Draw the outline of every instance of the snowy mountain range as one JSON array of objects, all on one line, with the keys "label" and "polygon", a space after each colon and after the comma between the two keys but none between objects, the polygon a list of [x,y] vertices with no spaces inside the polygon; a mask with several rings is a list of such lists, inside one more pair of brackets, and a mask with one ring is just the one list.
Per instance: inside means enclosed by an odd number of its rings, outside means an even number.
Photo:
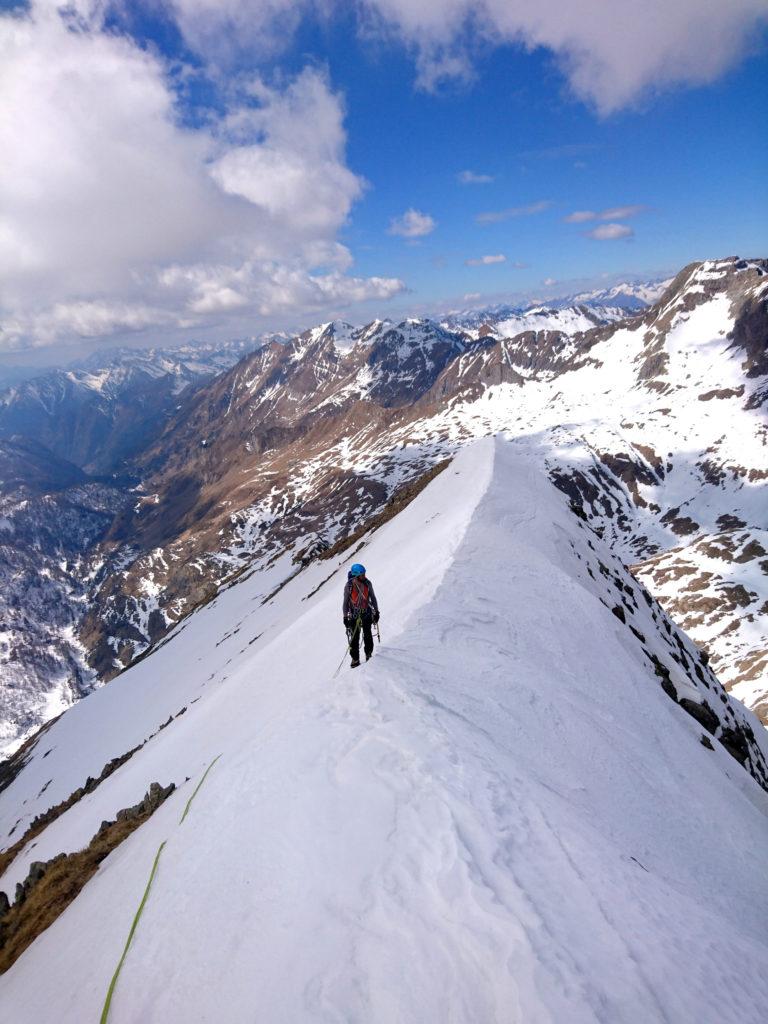
[{"label": "snowy mountain range", "polygon": [[[168,398],[151,436],[120,449],[117,426],[92,430],[87,444],[62,428],[59,448],[16,432],[0,440],[3,709],[8,758],[0,764],[0,1002],[14,1024],[153,1021],[181,1022],[269,1020],[457,1021],[520,1021],[759,1023],[768,997],[764,849],[768,836],[768,735],[743,700],[768,721],[768,261],[732,259],[687,266],[644,313],[585,325],[578,310],[483,325],[413,319],[354,326],[338,320],[261,346],[224,370],[175,389],[176,370],[166,372]],[[382,607],[381,640],[370,664],[350,670],[340,618],[341,592],[350,563],[367,564]],[[120,357],[116,368],[86,367],[109,410],[124,399]]]},{"label": "snowy mountain range", "polygon": [[[475,332],[486,324],[490,326],[509,324],[502,329],[513,337],[515,324],[525,323],[531,315],[534,319],[518,329],[536,328],[537,319],[549,315],[555,328],[571,333],[642,312],[658,300],[673,281],[672,277],[641,282],[624,282],[608,288],[539,299],[520,305],[501,303],[449,312],[441,320],[450,328],[464,328]],[[565,314],[558,321],[557,313]]]},{"label": "snowy mountain range", "polygon": [[[14,589],[2,657],[5,734],[9,750],[69,700],[112,677],[163,640],[170,629],[232,581],[280,562],[287,577],[379,511],[410,481],[475,438],[498,433],[539,438],[542,466],[624,562],[637,566],[637,573],[709,656],[723,683],[768,718],[765,540],[765,262],[731,259],[690,266],[678,275],[653,307],[626,320],[588,309],[532,310],[515,320],[506,310],[495,324],[375,321],[358,327],[335,320],[287,341],[271,341],[208,381],[179,392],[172,373],[161,425],[126,457],[118,455],[109,430],[91,432],[106,442],[77,452],[80,470],[120,466],[121,476],[87,478],[102,505],[91,530],[48,541],[21,535],[12,557],[32,565],[51,550],[46,580],[53,580],[63,626],[52,627],[47,600],[35,607]],[[82,504],[82,482],[37,497],[54,519],[60,505]],[[6,502],[8,523],[27,516],[26,496],[12,493]],[[110,370],[93,368],[80,371],[111,382]],[[72,455],[77,444],[61,442],[58,455]],[[22,580],[13,563],[6,578]]]},{"label": "snowy mountain range", "polygon": [[629,313],[642,311],[658,301],[672,282],[674,278],[663,278],[637,282],[623,282],[606,288],[582,292],[556,300],[557,308],[574,305],[618,307]]}]

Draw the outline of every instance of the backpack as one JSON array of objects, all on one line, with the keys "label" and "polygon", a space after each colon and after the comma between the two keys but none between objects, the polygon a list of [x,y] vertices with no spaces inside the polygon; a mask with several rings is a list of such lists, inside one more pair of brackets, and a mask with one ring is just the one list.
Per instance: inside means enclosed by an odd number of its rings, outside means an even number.
[{"label": "backpack", "polygon": [[369,587],[367,582],[357,578],[353,578],[350,583],[350,606],[355,617],[359,616],[369,609]]}]

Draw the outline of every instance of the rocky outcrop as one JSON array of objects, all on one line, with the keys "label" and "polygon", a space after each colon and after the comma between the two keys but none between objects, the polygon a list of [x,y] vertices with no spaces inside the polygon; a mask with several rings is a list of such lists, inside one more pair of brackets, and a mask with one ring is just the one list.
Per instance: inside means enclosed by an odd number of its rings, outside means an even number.
[{"label": "rocky outcrop", "polygon": [[0,893],[0,974],[8,969],[41,932],[48,928],[76,897],[98,868],[102,861],[154,812],[175,791],[175,783],[164,787],[155,781],[138,804],[117,812],[116,821],[104,822],[85,849],[69,854],[61,853],[44,862],[33,861],[23,882],[17,883],[14,901],[10,903],[6,893]]}]

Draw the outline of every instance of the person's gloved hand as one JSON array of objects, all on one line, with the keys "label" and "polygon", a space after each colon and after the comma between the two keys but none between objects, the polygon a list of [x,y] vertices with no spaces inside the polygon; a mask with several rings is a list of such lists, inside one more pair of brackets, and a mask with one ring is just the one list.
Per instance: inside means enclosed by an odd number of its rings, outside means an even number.
[{"label": "person's gloved hand", "polygon": [[379,622],[379,612],[377,611],[373,613],[373,617],[372,620],[375,625]]},{"label": "person's gloved hand", "polygon": [[343,620],[344,625],[347,629],[351,629],[354,624],[354,620],[349,617],[344,617]]}]

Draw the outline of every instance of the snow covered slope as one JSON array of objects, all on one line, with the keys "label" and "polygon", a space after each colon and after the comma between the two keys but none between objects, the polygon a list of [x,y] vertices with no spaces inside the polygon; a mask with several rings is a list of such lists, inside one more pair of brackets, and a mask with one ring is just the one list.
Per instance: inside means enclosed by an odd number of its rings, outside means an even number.
[{"label": "snow covered slope", "polygon": [[[28,820],[177,715],[106,781],[46,829],[0,880],[6,890],[26,873],[28,862],[85,844],[104,818],[141,797],[150,781],[179,783],[177,792],[107,860],[73,904],[0,980],[0,1002],[14,1024],[95,1021],[158,846],[167,839],[155,882],[116,989],[111,1024],[269,1021],[462,1022],[759,1024],[768,998],[764,849],[768,836],[768,795],[732,755],[764,781],[765,739],[754,718],[724,693],[692,648],[544,474],[538,440],[486,440],[467,448],[412,504],[345,558],[311,563],[275,594],[269,593],[285,567],[244,579],[187,619],[164,644],[118,679],[71,708],[39,738],[21,772],[0,796],[0,829],[24,829]],[[368,563],[382,606],[383,642],[371,664],[333,676],[343,649],[339,603],[345,567],[352,558]],[[183,825],[180,812],[206,766],[219,756]]]}]

